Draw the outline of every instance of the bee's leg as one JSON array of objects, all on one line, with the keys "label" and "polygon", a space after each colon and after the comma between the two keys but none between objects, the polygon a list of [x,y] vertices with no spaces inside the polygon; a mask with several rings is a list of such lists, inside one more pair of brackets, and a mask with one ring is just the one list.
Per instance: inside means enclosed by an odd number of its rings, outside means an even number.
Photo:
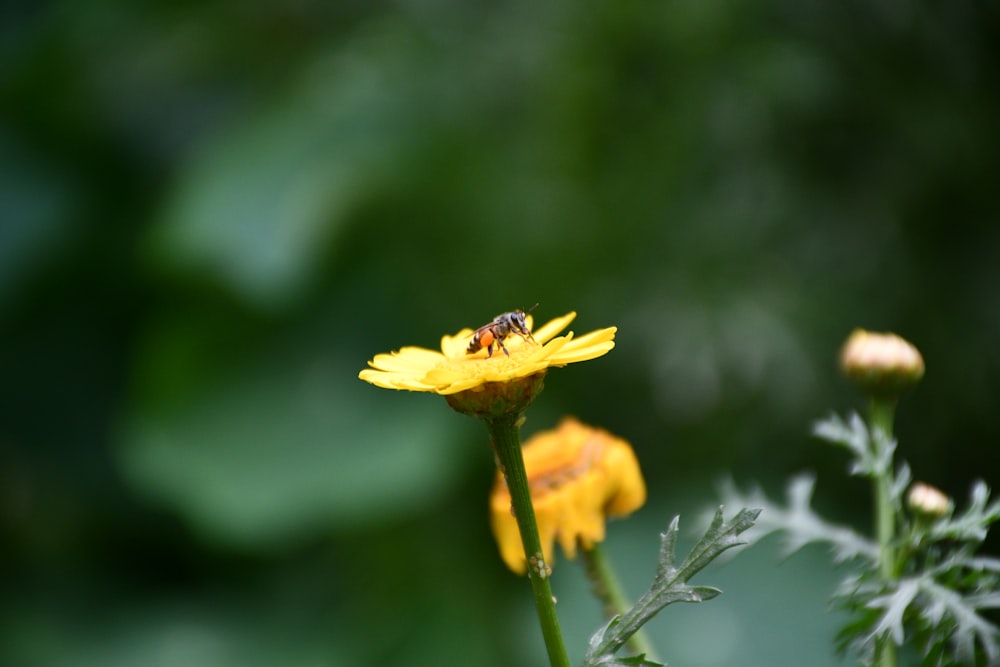
[{"label": "bee's leg", "polygon": [[530,331],[526,331],[522,332],[518,331],[517,334],[523,340],[527,341],[529,340],[534,343],[535,341]]},{"label": "bee's leg", "polygon": [[498,337],[497,341],[496,341],[505,354],[505,355],[509,357],[509,353],[507,349],[504,345],[502,341]]},{"label": "bee's leg", "polygon": [[492,355],[493,349],[493,342],[490,343],[490,344],[486,346],[488,357],[489,359]]}]

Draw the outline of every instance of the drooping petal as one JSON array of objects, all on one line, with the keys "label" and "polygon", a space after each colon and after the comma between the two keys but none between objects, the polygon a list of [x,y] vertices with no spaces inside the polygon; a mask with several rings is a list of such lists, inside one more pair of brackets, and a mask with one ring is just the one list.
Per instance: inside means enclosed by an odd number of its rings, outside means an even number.
[{"label": "drooping petal", "polygon": [[[538,433],[523,444],[523,454],[544,556],[547,563],[552,563],[554,545],[557,541],[567,557],[574,558],[578,547],[589,549],[605,539],[607,518],[627,515],[643,505],[646,497],[646,489],[636,457],[628,443],[603,430],[587,426],[567,417],[554,429]],[[522,574],[526,566],[515,519],[509,514],[510,497],[502,476],[498,473],[490,499],[491,523],[503,561],[514,571]]]}]

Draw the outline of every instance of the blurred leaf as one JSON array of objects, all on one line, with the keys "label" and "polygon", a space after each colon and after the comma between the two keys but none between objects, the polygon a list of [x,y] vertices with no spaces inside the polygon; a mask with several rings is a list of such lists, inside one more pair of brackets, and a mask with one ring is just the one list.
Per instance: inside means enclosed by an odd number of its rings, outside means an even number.
[{"label": "blurred leaf", "polygon": [[424,138],[413,120],[414,106],[405,96],[416,87],[399,85],[414,65],[407,56],[408,40],[392,28],[378,27],[346,43],[336,54],[314,60],[285,93],[206,146],[183,171],[181,179],[152,238],[154,250],[169,267],[210,275],[256,306],[281,306],[309,284],[347,222],[352,208],[379,189],[409,141]]},{"label": "blurred leaf", "polygon": [[[442,496],[458,478],[468,457],[476,455],[476,444],[455,438],[462,422],[436,397],[418,395],[404,396],[376,389],[356,379],[362,364],[308,348],[306,353],[269,352],[258,362],[217,378],[214,386],[178,404],[174,398],[164,410],[140,405],[127,420],[118,454],[124,474],[137,487],[179,511],[211,538],[249,546],[260,546],[418,510]],[[485,434],[479,452],[487,457]]]},{"label": "blurred leaf", "polygon": [[[202,580],[194,587],[172,584],[167,592],[154,585],[135,590],[121,584],[137,581],[112,570],[74,586],[16,583],[6,588],[0,611],[0,663],[6,667],[264,667],[287,665],[298,667],[364,667],[370,665],[440,666],[441,646],[447,646],[476,667],[497,667],[510,664],[499,650],[495,627],[498,596],[468,594],[485,582],[480,568],[455,568],[452,559],[436,557],[396,534],[364,544],[364,548],[310,550],[283,561],[269,561],[266,568],[246,568],[246,559],[228,560],[240,574]],[[462,552],[462,546],[452,543],[451,555]]]},{"label": "blurred leaf", "polygon": [[258,598],[195,596],[183,599],[106,600],[98,594],[99,607],[84,613],[66,614],[67,600],[59,600],[60,608],[34,598],[20,601],[19,614],[5,616],[0,633],[0,660],[3,664],[36,667],[59,665],[70,667],[179,667],[193,665],[217,667],[264,667],[277,664],[292,664],[304,667],[326,667],[352,663],[346,656],[350,644],[344,638],[334,639],[334,628],[328,627],[316,609],[275,610],[273,601],[257,590]]},{"label": "blurred leaf", "polygon": [[990,488],[981,480],[976,480],[972,486],[969,505],[961,515],[936,523],[931,532],[931,538],[939,540],[954,540],[973,543],[979,543],[986,539],[990,525],[1000,519],[1000,501],[995,501],[988,505],[990,494]]},{"label": "blurred leaf", "polygon": [[76,237],[77,232],[70,223],[69,213],[77,199],[75,189],[69,178],[14,141],[5,136],[0,127],[0,308],[5,304],[34,270],[56,249],[69,246]]},{"label": "blurred leaf", "polygon": [[783,506],[768,499],[759,487],[744,493],[730,480],[723,481],[720,489],[722,501],[730,505],[743,505],[762,508],[762,515],[757,523],[745,536],[751,543],[756,543],[772,533],[781,532],[784,538],[783,557],[788,557],[811,543],[827,543],[832,550],[834,560],[839,563],[856,558],[865,558],[875,562],[878,556],[877,545],[848,527],[836,525],[826,521],[811,508],[816,479],[813,475],[801,474],[788,481],[786,492],[788,506]]}]

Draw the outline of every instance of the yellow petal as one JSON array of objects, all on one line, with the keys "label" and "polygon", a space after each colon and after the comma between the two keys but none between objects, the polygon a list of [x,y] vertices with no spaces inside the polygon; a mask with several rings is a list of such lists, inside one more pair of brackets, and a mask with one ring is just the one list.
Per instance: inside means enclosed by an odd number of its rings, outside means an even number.
[{"label": "yellow petal", "polygon": [[453,336],[443,336],[441,340],[441,345],[442,353],[447,357],[453,359],[459,359],[465,357],[468,346],[475,332],[473,329],[465,328],[458,332]]},{"label": "yellow petal", "polygon": [[544,344],[568,326],[576,316],[576,312],[571,312],[548,322],[538,329],[533,331],[533,337],[539,344]]},{"label": "yellow petal", "polygon": [[563,364],[589,360],[602,356],[615,347],[613,339],[617,328],[611,327],[606,329],[591,332],[572,341],[563,348],[549,357],[552,364]]},{"label": "yellow petal", "polygon": [[[544,555],[548,563],[552,563],[552,551],[556,540],[568,558],[574,558],[578,546],[588,549],[605,538],[607,517],[629,514],[645,502],[646,488],[634,453],[627,442],[603,430],[587,426],[567,417],[554,429],[538,433],[523,444],[523,454]],[[491,520],[503,561],[516,572],[523,572],[524,557],[518,541],[515,546],[509,527],[501,531],[500,527],[514,519],[509,515],[510,498],[502,476],[498,472],[490,500]]]},{"label": "yellow petal", "polygon": [[369,364],[373,368],[385,371],[410,371],[425,370],[443,361],[441,353],[417,347],[405,347],[398,351],[388,354],[377,354]]}]

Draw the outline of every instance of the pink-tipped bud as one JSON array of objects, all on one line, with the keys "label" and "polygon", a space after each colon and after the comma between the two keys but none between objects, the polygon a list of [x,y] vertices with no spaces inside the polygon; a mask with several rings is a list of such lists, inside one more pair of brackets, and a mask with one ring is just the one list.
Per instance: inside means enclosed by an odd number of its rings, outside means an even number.
[{"label": "pink-tipped bud", "polygon": [[871,332],[857,328],[849,337],[842,348],[840,361],[842,369],[849,379],[855,382],[868,392],[877,395],[895,397],[918,382],[923,376],[925,369],[923,358],[917,349],[910,343],[896,334]]},{"label": "pink-tipped bud", "polygon": [[948,514],[952,509],[952,502],[945,494],[938,489],[922,482],[917,482],[911,486],[907,496],[907,505],[913,513],[932,519],[940,518]]}]

